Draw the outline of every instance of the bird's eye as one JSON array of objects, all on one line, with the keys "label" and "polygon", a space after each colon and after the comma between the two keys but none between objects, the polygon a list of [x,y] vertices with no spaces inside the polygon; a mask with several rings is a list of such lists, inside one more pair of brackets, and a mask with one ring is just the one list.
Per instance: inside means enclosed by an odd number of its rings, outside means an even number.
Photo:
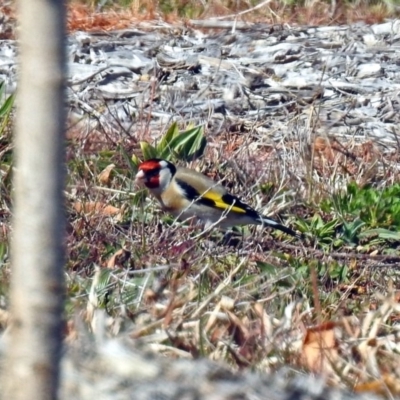
[{"label": "bird's eye", "polygon": [[152,169],[154,170],[150,170],[146,172],[146,176],[149,178],[151,178],[158,175],[159,174],[159,170],[157,169]]}]

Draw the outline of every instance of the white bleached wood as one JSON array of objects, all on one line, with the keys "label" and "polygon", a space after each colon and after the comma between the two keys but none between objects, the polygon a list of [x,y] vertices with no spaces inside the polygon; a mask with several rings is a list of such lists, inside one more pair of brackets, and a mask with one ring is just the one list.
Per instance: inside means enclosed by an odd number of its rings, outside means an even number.
[{"label": "white bleached wood", "polygon": [[17,115],[15,145],[15,182],[13,233],[11,249],[12,274],[10,298],[12,318],[8,333],[5,382],[2,386],[3,398],[16,400],[31,399],[57,399],[58,371],[62,341],[63,279],[63,252],[64,224],[62,190],[63,186],[64,90],[64,7],[62,1],[50,0],[20,0],[18,4],[20,51],[20,65],[17,98]]}]

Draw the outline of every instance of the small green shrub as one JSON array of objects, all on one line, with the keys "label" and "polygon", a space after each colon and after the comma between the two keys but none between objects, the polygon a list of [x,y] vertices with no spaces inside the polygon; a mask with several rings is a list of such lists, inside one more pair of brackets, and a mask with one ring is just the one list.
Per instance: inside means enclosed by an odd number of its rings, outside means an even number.
[{"label": "small green shrub", "polygon": [[[180,133],[176,123],[174,122],[160,140],[157,145],[154,146],[149,143],[144,141],[140,143],[142,154],[142,158],[145,160],[153,158],[159,158],[171,161],[183,160],[186,161],[191,161],[202,156],[204,152],[206,144],[203,127],[201,126],[190,128]],[[140,163],[140,158],[136,155],[132,155],[132,164],[137,168]]]},{"label": "small green shrub", "polygon": [[374,188],[370,186],[360,187],[355,183],[350,183],[345,193],[336,194],[321,203],[321,209],[327,212],[335,211],[342,220],[348,220],[353,217],[359,218],[365,224],[366,228],[391,228],[400,229],[400,184],[396,184],[392,186],[381,189]]}]

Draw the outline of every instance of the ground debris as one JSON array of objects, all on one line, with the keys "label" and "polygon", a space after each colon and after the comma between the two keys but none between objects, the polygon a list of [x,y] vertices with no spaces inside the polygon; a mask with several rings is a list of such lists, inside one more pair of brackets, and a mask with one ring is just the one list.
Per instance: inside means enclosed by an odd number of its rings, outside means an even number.
[{"label": "ground debris", "polygon": [[273,400],[299,400],[303,399],[346,400],[373,400],[378,398],[369,394],[354,394],[347,391],[328,387],[321,378],[301,374],[288,379],[289,371],[283,371],[273,375],[265,375],[249,372],[234,372],[226,366],[204,359],[193,360],[177,359],[173,360],[155,355],[140,349],[131,342],[120,339],[108,339],[99,346],[93,342],[84,344],[78,342],[67,350],[63,362],[61,399],[85,399],[117,400],[121,399],[150,400],[160,399],[167,400],[189,399],[198,400],[228,400],[232,399]]}]

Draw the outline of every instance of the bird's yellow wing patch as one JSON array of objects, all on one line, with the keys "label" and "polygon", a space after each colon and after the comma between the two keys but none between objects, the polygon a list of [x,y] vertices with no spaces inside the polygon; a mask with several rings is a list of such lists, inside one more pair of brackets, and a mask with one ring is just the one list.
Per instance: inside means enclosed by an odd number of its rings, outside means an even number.
[{"label": "bird's yellow wing patch", "polygon": [[212,190],[212,188],[200,194],[199,191],[187,182],[177,178],[176,181],[185,196],[187,200],[196,202],[212,208],[216,208],[222,211],[229,211],[247,215],[258,219],[259,217],[256,211],[241,201],[236,197],[227,193],[223,194],[217,191]]},{"label": "bird's yellow wing patch", "polygon": [[227,194],[221,195],[220,193],[214,192],[211,190],[201,195],[202,199],[211,200],[214,204],[214,206],[222,210],[228,210],[239,213],[247,213],[247,206],[243,204],[240,200],[231,195]]}]

